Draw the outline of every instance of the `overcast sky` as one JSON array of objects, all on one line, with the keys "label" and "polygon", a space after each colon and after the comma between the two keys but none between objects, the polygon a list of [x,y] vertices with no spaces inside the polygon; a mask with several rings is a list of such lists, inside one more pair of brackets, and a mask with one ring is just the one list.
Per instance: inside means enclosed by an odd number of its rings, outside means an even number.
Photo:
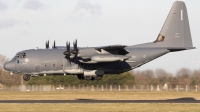
[{"label": "overcast sky", "polygon": [[[117,44],[134,45],[154,41],[157,37],[174,1],[176,0],[101,0],[0,0],[0,53],[10,58],[11,58],[19,51],[27,49],[33,49],[37,47],[41,48],[45,48],[45,42],[49,39],[51,45],[55,39],[57,45],[64,46],[66,41],[71,41],[71,43],[76,39],[78,39],[78,46],[84,47],[89,46],[100,46]],[[192,34],[193,44],[198,49],[180,52],[170,53],[142,66],[136,70],[154,69],[161,68],[167,71],[174,73],[181,68],[188,68],[192,70],[200,69],[200,17],[200,0],[185,0],[188,11],[190,25]]]}]

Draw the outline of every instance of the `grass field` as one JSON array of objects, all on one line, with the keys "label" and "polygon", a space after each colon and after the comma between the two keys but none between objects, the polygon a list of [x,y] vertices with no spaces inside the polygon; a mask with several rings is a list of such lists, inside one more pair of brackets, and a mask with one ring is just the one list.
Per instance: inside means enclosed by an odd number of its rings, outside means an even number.
[{"label": "grass field", "polygon": [[[57,111],[62,112],[66,111],[69,112],[132,112],[136,112],[140,111],[145,112],[178,112],[176,111],[185,112],[191,111],[194,112],[200,112],[200,104],[158,104],[154,103],[148,104],[122,104],[119,103],[115,104],[0,104],[0,112],[7,112],[7,111],[11,112],[15,111],[22,112],[22,111],[27,112],[53,112]],[[118,99],[125,100],[159,100],[172,99],[189,97],[194,98],[198,100],[200,100],[200,93],[198,92],[65,92],[59,91],[61,92],[0,92],[0,100],[66,100],[87,99],[92,99],[111,100],[109,99],[116,100],[120,100]]]},{"label": "grass field", "polygon": [[0,92],[0,100],[66,100],[85,99],[92,99],[111,100],[157,100],[174,99],[179,98],[192,97],[198,100],[200,100],[200,92],[68,92],[58,91],[56,92]]},{"label": "grass field", "polygon": [[200,110],[200,105],[198,104],[0,104],[0,112],[14,112],[16,111],[21,112],[199,112]]}]

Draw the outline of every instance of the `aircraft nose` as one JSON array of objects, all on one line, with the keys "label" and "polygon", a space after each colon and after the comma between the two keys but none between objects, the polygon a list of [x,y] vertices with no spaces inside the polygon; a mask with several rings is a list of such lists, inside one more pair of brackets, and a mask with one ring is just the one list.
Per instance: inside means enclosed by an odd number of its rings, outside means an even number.
[{"label": "aircraft nose", "polygon": [[14,63],[12,62],[6,62],[4,65],[4,69],[8,71],[13,71],[15,66],[14,67]]}]

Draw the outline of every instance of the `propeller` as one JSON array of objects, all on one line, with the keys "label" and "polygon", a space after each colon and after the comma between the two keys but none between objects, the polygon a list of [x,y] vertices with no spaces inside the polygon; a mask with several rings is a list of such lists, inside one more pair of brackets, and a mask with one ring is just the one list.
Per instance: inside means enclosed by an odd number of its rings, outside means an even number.
[{"label": "propeller", "polygon": [[53,43],[52,48],[56,49],[54,48],[57,48],[56,45],[56,44],[54,39],[54,45]]},{"label": "propeller", "polygon": [[48,40],[45,45],[46,45],[46,49],[49,49],[49,40]]},{"label": "propeller", "polygon": [[72,54],[73,56],[73,62],[77,63],[78,65],[78,56],[77,58],[79,50],[77,46],[77,38],[73,43],[74,49],[72,50],[70,50],[70,42],[66,42],[66,51],[62,54],[66,55],[66,58],[68,59],[68,63],[69,61],[71,66],[71,61],[72,61],[70,57]]},{"label": "propeller", "polygon": [[74,60],[77,65],[78,63],[78,67],[79,69],[79,65],[78,56],[79,50],[77,46],[77,38],[73,43],[74,48],[71,52],[73,55],[74,53]]},{"label": "propeller", "polygon": [[70,42],[66,42],[66,48],[67,52],[66,50],[63,54],[67,56],[65,57],[68,59],[68,63],[69,61],[71,66],[71,62],[70,55],[71,57],[70,46]]}]

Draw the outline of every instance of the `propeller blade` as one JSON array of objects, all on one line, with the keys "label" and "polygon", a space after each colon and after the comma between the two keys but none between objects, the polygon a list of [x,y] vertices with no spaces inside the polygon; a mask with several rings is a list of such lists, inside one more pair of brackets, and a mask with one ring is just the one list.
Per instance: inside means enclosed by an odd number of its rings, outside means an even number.
[{"label": "propeller blade", "polygon": [[66,55],[66,58],[67,60],[70,64],[71,67],[71,61],[70,54],[71,56],[70,47],[70,42],[67,41],[66,44],[66,51],[62,54]]},{"label": "propeller blade", "polygon": [[69,57],[71,52],[70,51],[70,42],[68,42],[67,49],[69,55]]},{"label": "propeller blade", "polygon": [[70,42],[66,42],[66,51],[62,54],[66,55],[69,59],[71,54],[70,49]]},{"label": "propeller blade", "polygon": [[77,50],[78,49],[77,46],[77,38],[75,41],[75,49]]},{"label": "propeller blade", "polygon": [[54,39],[54,43],[52,47],[53,48],[57,48],[56,45],[56,44]]},{"label": "propeller blade", "polygon": [[46,49],[49,49],[49,39],[46,43]]},{"label": "propeller blade", "polygon": [[48,47],[49,49],[49,39],[47,43]]},{"label": "propeller blade", "polygon": [[68,40],[66,43],[66,50],[63,54],[67,56],[68,54]]},{"label": "propeller blade", "polygon": [[73,43],[74,49],[72,51],[73,55],[74,53],[76,57],[78,54],[77,42],[77,38]]}]

